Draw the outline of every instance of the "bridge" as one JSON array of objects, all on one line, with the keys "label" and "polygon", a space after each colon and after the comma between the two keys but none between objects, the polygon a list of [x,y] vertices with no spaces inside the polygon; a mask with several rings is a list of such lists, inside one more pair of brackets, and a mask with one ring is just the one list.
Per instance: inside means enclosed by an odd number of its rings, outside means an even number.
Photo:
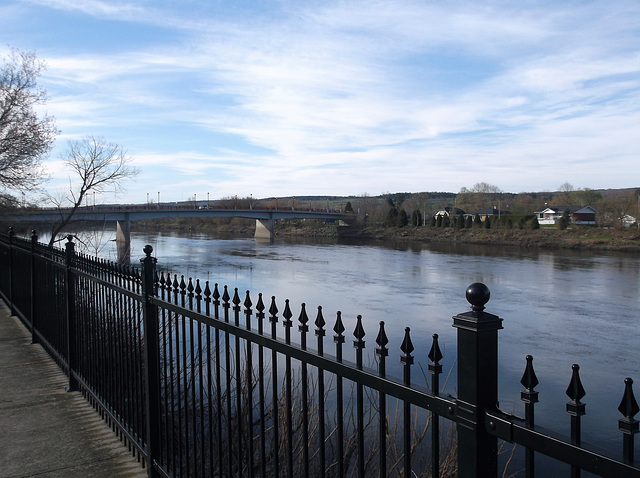
[{"label": "bridge", "polygon": [[[241,209],[219,208],[211,206],[197,206],[151,204],[149,205],[106,206],[102,205],[79,207],[73,215],[73,221],[116,222],[116,241],[118,252],[118,261],[128,262],[130,255],[130,243],[131,221],[139,220],[181,217],[185,218],[202,217],[233,217],[256,219],[255,239],[273,241],[274,233],[274,221],[278,219],[315,219],[339,221],[353,221],[355,215],[327,209],[281,208],[257,208]],[[35,223],[61,221],[72,209],[50,208],[43,209],[21,209],[12,214],[5,214],[4,217],[16,222],[30,222]]]}]

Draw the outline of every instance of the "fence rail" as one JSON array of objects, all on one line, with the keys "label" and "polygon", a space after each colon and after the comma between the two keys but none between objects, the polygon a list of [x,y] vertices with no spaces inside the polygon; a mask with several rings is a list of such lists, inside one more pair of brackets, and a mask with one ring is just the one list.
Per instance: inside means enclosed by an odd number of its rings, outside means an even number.
[{"label": "fence rail", "polygon": [[535,476],[536,454],[543,454],[571,465],[571,476],[579,476],[581,470],[612,477],[640,477],[640,468],[634,465],[634,436],[638,433],[637,406],[630,377],[621,384],[621,455],[618,459],[594,452],[581,441],[580,423],[585,410],[578,366],[574,365],[567,393],[571,436],[564,438],[534,425],[537,380],[531,355],[526,357],[521,396],[525,411],[524,419],[498,410],[498,335],[503,319],[484,311],[491,294],[484,284],[471,284],[466,293],[472,310],[452,317],[457,332],[457,397],[439,394],[442,354],[435,334],[428,357],[428,383],[419,386],[411,373],[416,365],[409,327],[400,348],[401,379],[387,375],[389,351],[384,322],[380,322],[373,345],[374,368],[365,365],[365,330],[360,315],[349,339],[340,312],[326,320],[321,306],[310,316],[303,303],[295,316],[289,301],[282,302],[185,277],[158,272],[151,246],[146,246],[140,268],[119,265],[76,253],[70,236],[64,251],[39,244],[34,231],[30,241],[17,238],[11,232],[0,237],[0,295],[29,329],[34,343],[41,343],[68,375],[68,390],[80,390],[134,454],[147,466],[149,476],[340,476],[435,476],[483,477],[498,475],[498,440],[521,445],[525,450],[525,476]]}]

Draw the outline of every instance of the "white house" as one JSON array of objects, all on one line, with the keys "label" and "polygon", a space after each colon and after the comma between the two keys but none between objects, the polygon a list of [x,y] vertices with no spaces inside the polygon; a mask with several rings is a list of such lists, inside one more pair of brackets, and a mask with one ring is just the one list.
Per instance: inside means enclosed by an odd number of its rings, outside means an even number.
[{"label": "white house", "polygon": [[638,221],[637,218],[627,214],[622,217],[622,223],[623,227],[628,228],[635,225],[638,225]]},{"label": "white house", "polygon": [[456,216],[460,214],[465,214],[464,211],[456,207],[454,208],[448,206],[443,209],[438,211],[434,214],[434,217],[438,218],[439,217],[449,217]]},{"label": "white house", "polygon": [[596,225],[596,221],[595,219],[597,211],[590,206],[547,206],[544,210],[534,212],[537,216],[539,225],[550,225],[557,224],[566,210],[568,213],[572,224],[581,225]]}]

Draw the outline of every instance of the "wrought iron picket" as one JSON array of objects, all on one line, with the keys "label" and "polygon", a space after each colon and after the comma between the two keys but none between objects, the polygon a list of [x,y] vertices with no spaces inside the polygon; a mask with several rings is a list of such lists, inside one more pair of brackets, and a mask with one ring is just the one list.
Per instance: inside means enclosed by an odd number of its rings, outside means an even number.
[{"label": "wrought iron picket", "polygon": [[[565,439],[534,424],[538,381],[531,356],[527,356],[521,383],[524,419],[497,409],[498,334],[503,319],[484,311],[491,294],[484,284],[471,284],[466,293],[472,310],[452,317],[458,336],[458,397],[440,396],[441,352],[435,333],[428,357],[429,389],[413,382],[411,370],[417,359],[408,327],[399,347],[402,378],[396,379],[387,375],[390,348],[383,321],[379,325],[373,349],[376,369],[365,366],[366,336],[364,318],[356,316],[352,355],[344,348],[347,338],[341,312],[336,312],[331,348],[325,342],[327,324],[320,306],[314,319],[315,350],[309,347],[310,319],[303,303],[297,316],[285,299],[281,316],[275,296],[267,308],[260,293],[254,306],[249,290],[243,293],[206,282],[158,271],[151,246],[145,247],[140,270],[76,254],[71,236],[64,251],[39,245],[34,231],[30,241],[0,234],[0,295],[31,330],[34,343],[39,341],[69,375],[69,389],[80,390],[148,468],[149,476],[361,476],[397,474],[408,477],[418,472],[436,477],[441,473],[441,420],[457,428],[458,452],[457,474],[460,478],[497,476],[497,439],[524,446],[525,476],[535,476],[535,456],[541,453],[570,464],[572,477],[584,470],[604,476],[640,477],[634,454],[639,409],[630,378],[625,378],[618,423],[622,436],[621,461],[595,453],[582,443],[581,423],[586,409],[578,365],[574,365],[567,392],[571,436]],[[390,403],[397,403],[401,410],[399,448],[391,437],[387,411]],[[415,439],[415,416],[427,414],[432,434]]]}]

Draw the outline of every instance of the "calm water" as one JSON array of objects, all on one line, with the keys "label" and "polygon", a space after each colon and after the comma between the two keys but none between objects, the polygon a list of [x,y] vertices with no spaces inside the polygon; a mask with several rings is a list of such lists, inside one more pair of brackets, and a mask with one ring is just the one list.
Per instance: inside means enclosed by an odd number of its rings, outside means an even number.
[{"label": "calm water", "polygon": [[[425,371],[432,333],[439,333],[445,371],[454,370],[446,390],[455,395],[455,358],[456,338],[451,316],[470,310],[463,294],[468,285],[476,281],[485,282],[492,293],[486,310],[505,319],[499,335],[500,374],[500,405],[503,410],[523,416],[519,381],[524,370],[526,354],[533,354],[535,370],[540,381],[536,423],[562,433],[569,433],[569,417],[565,414],[566,390],[571,377],[571,365],[578,362],[585,391],[586,415],[583,419],[584,440],[618,450],[621,439],[617,430],[618,410],[626,376],[636,380],[636,396],[640,398],[640,256],[629,255],[577,253],[465,246],[386,244],[365,245],[322,241],[278,240],[270,244],[248,239],[225,240],[199,235],[132,234],[132,262],[143,256],[142,249],[146,243],[153,246],[159,269],[239,289],[244,300],[244,290],[250,290],[254,304],[260,291],[266,299],[275,294],[280,314],[284,308],[284,299],[289,299],[296,319],[303,301],[313,322],[318,304],[322,306],[328,329],[332,328],[336,311],[340,310],[348,333],[354,329],[357,314],[363,315],[368,350],[373,350],[379,321],[384,320],[391,343],[389,360],[397,362],[394,371],[399,376],[399,349],[405,325],[410,327],[417,361]],[[333,344],[328,330],[325,346],[329,352]],[[421,373],[416,369],[413,376],[420,380]],[[113,257],[114,251],[104,251],[104,255]]]}]

